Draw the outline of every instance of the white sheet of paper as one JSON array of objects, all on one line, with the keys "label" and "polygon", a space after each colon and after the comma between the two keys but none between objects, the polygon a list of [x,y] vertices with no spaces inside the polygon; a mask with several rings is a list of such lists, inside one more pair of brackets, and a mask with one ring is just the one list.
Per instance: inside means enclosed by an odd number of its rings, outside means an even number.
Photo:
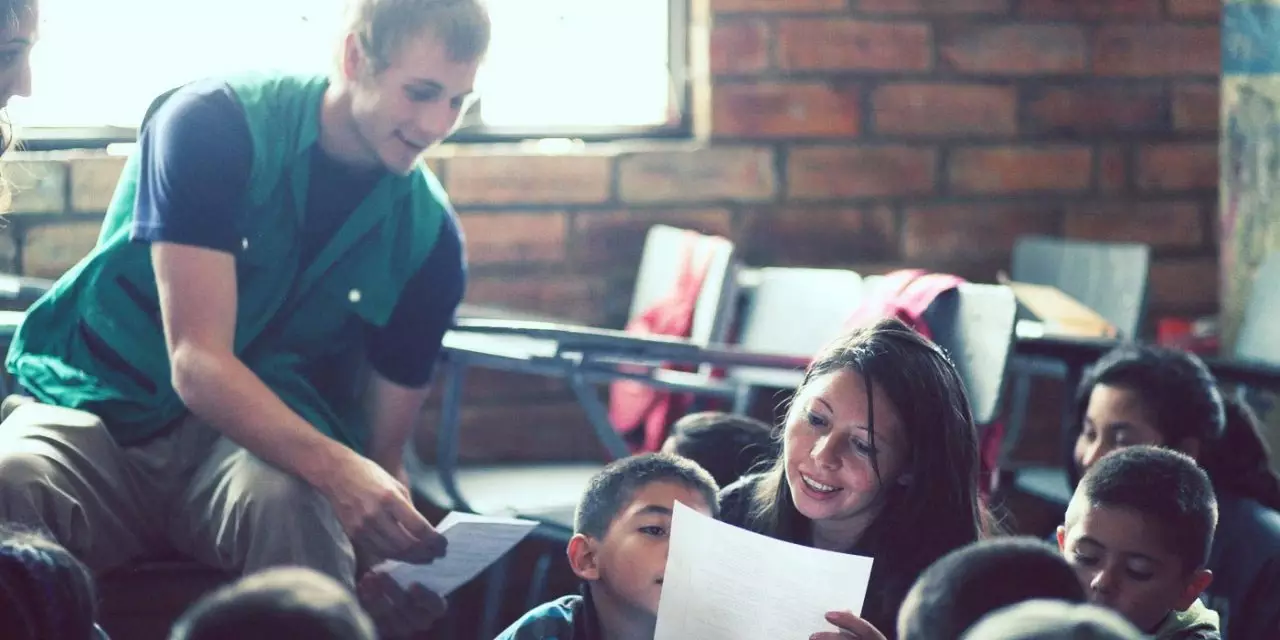
[{"label": "white sheet of paper", "polygon": [[435,528],[448,540],[446,556],[424,565],[388,560],[372,568],[387,573],[405,589],[414,584],[420,584],[444,597],[473,579],[513,548],[537,526],[536,522],[520,519],[492,517],[458,512],[450,512]]},{"label": "white sheet of paper", "polygon": [[805,638],[818,631],[837,631],[824,617],[827,612],[845,610],[861,614],[872,567],[872,558],[809,548],[760,535],[715,520],[678,503],[674,511],[669,549],[654,640],[778,640],[782,638]]}]

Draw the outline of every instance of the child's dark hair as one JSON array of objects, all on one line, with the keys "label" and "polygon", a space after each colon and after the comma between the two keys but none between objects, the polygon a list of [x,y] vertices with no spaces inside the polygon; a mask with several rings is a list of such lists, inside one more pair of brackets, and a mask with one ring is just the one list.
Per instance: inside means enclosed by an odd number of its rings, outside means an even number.
[{"label": "child's dark hair", "polygon": [[376,640],[377,634],[372,621],[355,599],[354,595],[335,580],[314,570],[297,567],[282,567],[255,573],[206,595],[181,616],[171,631],[170,640],[220,640],[226,638],[241,640],[272,640],[289,637],[323,640]]},{"label": "child's dark hair", "polygon": [[1208,476],[1192,458],[1175,450],[1147,445],[1125,447],[1107,455],[1091,466],[1079,483],[1066,515],[1066,528],[1071,528],[1086,508],[1128,509],[1156,522],[1154,528],[1163,539],[1167,549],[1181,557],[1188,572],[1203,567],[1207,562],[1217,522],[1217,501]]},{"label": "child's dark hair", "polygon": [[0,629],[4,630],[3,637],[14,640],[87,640],[94,637],[97,608],[97,596],[93,577],[88,568],[64,548],[41,533],[0,526]]},{"label": "child's dark hair", "polygon": [[614,519],[627,505],[638,490],[652,483],[663,482],[679,484],[700,492],[714,515],[718,517],[718,485],[707,471],[692,461],[679,456],[658,453],[628,457],[611,463],[591,479],[577,507],[575,514],[575,532],[599,539],[604,537]]},{"label": "child's dark hair", "polygon": [[727,486],[759,466],[772,461],[778,454],[779,446],[772,427],[764,422],[748,416],[711,411],[688,414],[673,424],[667,444],[673,452],[696,462],[708,471],[721,487]]},{"label": "child's dark hair", "polygon": [[1080,432],[1092,391],[1099,384],[1125,389],[1137,394],[1152,424],[1162,434],[1164,446],[1175,448],[1185,439],[1195,439],[1200,443],[1199,463],[1206,471],[1218,491],[1251,498],[1272,509],[1280,510],[1280,479],[1269,465],[1269,450],[1260,434],[1256,419],[1238,394],[1223,394],[1204,362],[1192,353],[1157,346],[1128,344],[1112,349],[1088,369],[1077,390],[1074,416],[1064,442],[1068,468],[1073,485],[1080,473],[1072,456],[1073,445]]},{"label": "child's dark hair", "polygon": [[986,614],[1030,599],[1047,599],[1078,603],[1085,602],[1084,590],[1073,570],[1056,547],[1042,540],[1029,537],[1003,537],[981,541],[951,552],[934,563],[919,577],[909,594],[900,614],[898,628],[899,637],[914,640],[949,640],[957,638]]},{"label": "child's dark hair", "polygon": [[[912,581],[940,556],[980,539],[989,521],[979,498],[979,459],[977,433],[963,382],[950,359],[940,348],[897,319],[888,319],[841,337],[818,354],[806,372],[798,394],[815,379],[841,371],[855,371],[863,377],[870,408],[873,383],[882,389],[900,418],[910,450],[903,473],[911,475],[910,483],[884,483],[884,508],[862,536],[856,551],[875,558],[864,616],[881,629],[891,627]],[[785,462],[780,455],[749,499],[748,529],[788,541],[800,537],[796,529],[804,520],[792,502],[785,476]],[[871,449],[875,450],[875,426],[871,419],[867,426]],[[877,458],[871,457],[873,468],[879,473]]]}]

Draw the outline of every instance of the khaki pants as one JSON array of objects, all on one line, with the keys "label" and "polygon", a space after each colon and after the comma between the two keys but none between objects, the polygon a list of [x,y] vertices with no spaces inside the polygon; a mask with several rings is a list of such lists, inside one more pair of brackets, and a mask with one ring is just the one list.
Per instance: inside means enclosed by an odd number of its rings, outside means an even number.
[{"label": "khaki pants", "polygon": [[136,560],[175,551],[210,566],[246,573],[273,566],[290,565],[314,568],[352,587],[355,577],[355,559],[351,543],[342,530],[328,501],[308,484],[265,463],[203,423],[189,417],[165,435],[136,447],[119,447],[95,414],[48,405],[28,403],[18,406],[0,425],[0,520],[43,527],[99,575]]}]

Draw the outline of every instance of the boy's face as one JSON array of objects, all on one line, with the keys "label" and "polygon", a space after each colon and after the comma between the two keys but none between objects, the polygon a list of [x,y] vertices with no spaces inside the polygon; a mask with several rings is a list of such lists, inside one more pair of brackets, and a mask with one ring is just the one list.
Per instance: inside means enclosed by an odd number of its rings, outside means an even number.
[{"label": "boy's face", "polygon": [[593,595],[597,600],[610,599],[613,607],[655,616],[657,612],[666,565],[673,508],[677,501],[705,515],[710,515],[710,508],[699,491],[674,482],[654,482],[636,490],[631,500],[614,518],[602,541],[579,535],[570,543],[569,554],[573,569],[579,577],[593,582]]},{"label": "boy's face", "polygon": [[1154,630],[1170,612],[1187,609],[1211,581],[1211,573],[1202,569],[1188,572],[1182,559],[1167,548],[1156,532],[1160,524],[1151,521],[1138,512],[1123,508],[1094,507],[1073,502],[1067,520],[1070,526],[1059,526],[1057,536],[1059,545],[1067,561],[1076,571],[1091,602],[1117,611],[1141,629],[1147,631]]},{"label": "boy's face", "polygon": [[1156,429],[1139,394],[1129,389],[1100,384],[1092,388],[1081,430],[1074,447],[1074,457],[1078,470],[1082,473],[1107,454],[1120,448],[1144,444],[1160,446],[1164,444],[1161,432]]}]

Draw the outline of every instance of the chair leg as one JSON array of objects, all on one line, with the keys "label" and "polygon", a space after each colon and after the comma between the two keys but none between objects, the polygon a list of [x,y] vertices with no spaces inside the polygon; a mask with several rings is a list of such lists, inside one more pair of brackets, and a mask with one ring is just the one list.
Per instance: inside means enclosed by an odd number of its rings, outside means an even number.
[{"label": "chair leg", "polygon": [[539,556],[532,571],[526,605],[526,610],[530,610],[542,604],[545,598],[546,586],[553,557],[551,551],[544,551]]},{"label": "chair leg", "polygon": [[488,570],[480,630],[479,640],[491,640],[497,636],[500,631],[497,627],[507,580],[508,558],[504,556]]}]

